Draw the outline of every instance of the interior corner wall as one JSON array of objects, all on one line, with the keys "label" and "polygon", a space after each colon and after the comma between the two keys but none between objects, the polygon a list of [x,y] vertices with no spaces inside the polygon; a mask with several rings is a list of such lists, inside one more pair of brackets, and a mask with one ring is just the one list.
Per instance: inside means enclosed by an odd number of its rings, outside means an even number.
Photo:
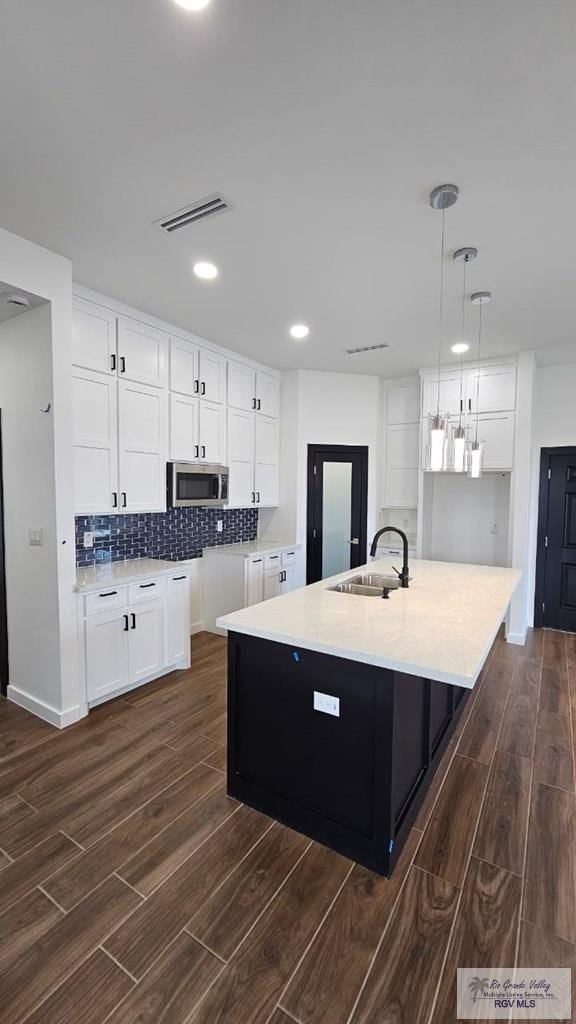
[{"label": "interior corner wall", "polygon": [[[52,488],[53,532],[47,529],[46,545],[50,547],[51,564],[49,598],[56,615],[50,651],[58,650],[58,664],[52,659],[49,674],[38,642],[33,636],[31,642],[36,645],[38,678],[19,681],[25,689],[21,695],[16,689],[16,676],[10,697],[60,728],[87,714],[85,695],[82,691],[78,666],[75,580],[75,547],[73,491],[71,365],[72,303],[72,270],[70,261],[35,244],[0,228],[0,279],[15,289],[30,292],[45,299],[50,320],[50,372],[42,391],[42,408],[51,405],[48,415],[52,421]],[[32,578],[24,582],[30,588],[35,585]],[[36,518],[33,506],[28,513]],[[35,521],[29,525],[44,525]]]},{"label": "interior corner wall", "polygon": [[531,483],[529,509],[529,553],[527,599],[527,615],[531,626],[534,620],[535,572],[536,563],[540,461],[542,448],[570,446],[576,446],[576,362],[571,364],[536,367],[535,379],[531,456]]},{"label": "interior corner wall", "polygon": [[510,566],[522,570],[522,578],[512,599],[508,615],[506,635],[510,643],[524,644],[528,625],[527,598],[529,584],[530,534],[529,510],[532,481],[532,457],[531,452],[533,425],[535,374],[535,357],[533,352],[520,352],[518,357],[516,416],[514,456],[514,468],[511,483],[510,538]]}]

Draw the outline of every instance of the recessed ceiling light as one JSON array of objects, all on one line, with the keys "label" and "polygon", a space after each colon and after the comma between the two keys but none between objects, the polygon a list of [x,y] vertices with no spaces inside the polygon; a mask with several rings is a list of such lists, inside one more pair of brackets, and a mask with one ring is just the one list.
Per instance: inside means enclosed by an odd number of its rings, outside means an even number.
[{"label": "recessed ceiling light", "polygon": [[189,11],[199,11],[205,8],[210,2],[210,0],[175,0],[175,3],[182,8]]},{"label": "recessed ceiling light", "polygon": [[201,261],[194,264],[193,271],[197,277],[203,280],[214,280],[218,275],[218,268],[213,264],[206,261]]},{"label": "recessed ceiling light", "polygon": [[306,325],[302,324],[296,324],[290,327],[290,334],[293,339],[298,340],[302,340],[309,336],[310,328]]},{"label": "recessed ceiling light", "polygon": [[456,343],[451,347],[451,351],[455,354],[463,354],[467,352],[470,347],[468,343],[464,342],[459,342],[461,343]]}]

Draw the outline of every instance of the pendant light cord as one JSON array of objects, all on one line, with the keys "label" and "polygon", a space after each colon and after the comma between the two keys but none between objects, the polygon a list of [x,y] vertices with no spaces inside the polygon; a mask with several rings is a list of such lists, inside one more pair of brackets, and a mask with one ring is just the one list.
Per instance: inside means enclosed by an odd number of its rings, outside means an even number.
[{"label": "pendant light cord", "polygon": [[[465,314],[467,286],[467,272],[468,256],[465,256],[463,262],[463,284],[462,307],[462,319],[461,340],[464,341],[465,337]],[[464,383],[464,354],[462,351],[460,362],[460,369],[461,373],[460,380],[460,404],[459,427],[462,427],[463,405]]]},{"label": "pendant light cord", "polygon": [[437,400],[437,420],[440,416],[440,384],[443,332],[444,302],[444,276],[445,254],[445,210],[443,207],[442,214],[441,258],[440,279],[439,323],[438,373]]},{"label": "pendant light cord", "polygon": [[478,362],[476,388],[476,418],[475,441],[477,444],[478,440],[479,414],[479,402],[480,380],[481,345],[482,339],[482,314],[483,304],[480,300],[479,307],[479,319],[478,342]]}]

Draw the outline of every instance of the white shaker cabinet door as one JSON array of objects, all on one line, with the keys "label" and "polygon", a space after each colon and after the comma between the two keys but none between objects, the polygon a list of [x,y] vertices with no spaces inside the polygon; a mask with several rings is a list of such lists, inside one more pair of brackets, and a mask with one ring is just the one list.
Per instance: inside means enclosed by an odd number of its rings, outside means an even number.
[{"label": "white shaker cabinet door", "polygon": [[199,390],[198,375],[198,347],[182,339],[170,338],[170,391],[189,396],[196,396]]},{"label": "white shaker cabinet door", "polygon": [[245,605],[250,606],[259,603],[263,600],[264,570],[263,558],[248,559],[246,563],[246,584]]},{"label": "white shaker cabinet door", "polygon": [[[459,372],[441,377],[440,384],[440,397],[439,410],[441,414],[458,414],[460,410],[461,388],[461,378]],[[436,415],[438,404],[438,379],[428,378],[423,380],[422,401],[422,414],[425,418],[430,415]]]},{"label": "white shaker cabinet door", "polygon": [[133,684],[160,672],[164,665],[163,612],[163,605],[160,599],[147,604],[134,606],[129,608],[129,682]]},{"label": "white shaker cabinet door", "polygon": [[72,316],[72,360],[75,365],[105,374],[116,373],[116,317],[114,313],[99,305],[79,298],[74,298]]},{"label": "white shaker cabinet door", "polygon": [[166,598],[166,665],[169,666],[183,662],[189,663],[190,653],[190,583],[188,575],[178,574],[167,579],[165,592]]},{"label": "white shaker cabinet door", "polygon": [[279,378],[261,371],[257,371],[256,376],[256,389],[257,411],[267,416],[278,418],[280,413],[280,383]]},{"label": "white shaker cabinet door", "polygon": [[200,400],[199,405],[199,427],[198,431],[199,451],[199,457],[201,461],[214,464],[225,464],[225,407],[216,403]]},{"label": "white shaker cabinet door", "polygon": [[86,666],[87,698],[89,703],[103,698],[121,689],[128,684],[128,646],[126,641],[129,618],[127,608],[99,613],[86,619],[85,624]]},{"label": "white shaker cabinet door", "polygon": [[168,337],[163,331],[131,318],[118,317],[118,370],[121,380],[129,380],[160,388],[166,386],[168,374]]},{"label": "white shaker cabinet door", "polygon": [[229,505],[240,507],[246,507],[254,505],[254,459],[255,419],[252,413],[228,409],[228,455],[229,477]]},{"label": "white shaker cabinet door", "polygon": [[73,370],[72,381],[74,487],[76,514],[109,514],[119,507],[117,429],[117,381],[112,377],[86,370]]},{"label": "white shaker cabinet door", "polygon": [[263,599],[266,600],[278,596],[282,593],[282,588],[280,570],[279,568],[276,570],[265,572],[264,577],[264,590]]},{"label": "white shaker cabinet door", "polygon": [[[514,435],[515,413],[502,413],[500,414],[480,414],[478,418],[478,439],[483,449],[483,470],[512,470],[514,463]],[[474,441],[476,430],[476,418],[472,416],[468,419],[469,427],[469,438]]]},{"label": "white shaker cabinet door", "polygon": [[228,365],[228,406],[248,412],[253,411],[256,406],[256,390],[255,371],[250,367],[244,364],[229,360]]},{"label": "white shaker cabinet door", "polygon": [[516,403],[516,366],[485,366],[468,372],[466,379],[466,409],[470,412],[488,413],[514,410]]},{"label": "white shaker cabinet door", "polygon": [[279,502],[279,472],[278,468],[279,454],[278,450],[279,444],[278,421],[274,419],[258,415],[255,419],[255,462],[254,489],[256,493],[256,504],[263,506],[277,506]]},{"label": "white shaker cabinet door", "polygon": [[167,392],[122,380],[119,384],[119,444],[120,508],[130,512],[164,511],[166,507],[166,474],[168,419]]},{"label": "white shaker cabinet door", "polygon": [[198,423],[198,399],[173,393],[170,396],[170,459],[175,462],[191,462],[198,458],[199,452]]},{"label": "white shaker cabinet door", "polygon": [[419,439],[420,432],[419,423],[414,424],[388,426],[386,430],[386,444],[384,502],[385,507],[400,507],[405,508],[416,507],[418,502],[418,493]]},{"label": "white shaker cabinet door", "polygon": [[225,398],[226,361],[224,357],[215,352],[204,349],[199,349],[199,366],[198,373],[200,397],[212,402],[223,403]]},{"label": "white shaker cabinet door", "polygon": [[388,425],[409,424],[418,422],[420,418],[420,385],[401,385],[403,386],[390,387],[387,393],[387,415],[386,419]]}]

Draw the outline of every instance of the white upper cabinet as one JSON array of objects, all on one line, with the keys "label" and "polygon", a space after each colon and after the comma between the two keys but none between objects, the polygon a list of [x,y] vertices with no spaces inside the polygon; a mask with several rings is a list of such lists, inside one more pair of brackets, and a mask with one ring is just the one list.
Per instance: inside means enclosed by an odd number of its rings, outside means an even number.
[{"label": "white upper cabinet", "polygon": [[94,303],[74,297],[72,317],[72,360],[75,365],[106,374],[113,374],[116,369],[116,316],[110,311]]},{"label": "white upper cabinet", "polygon": [[256,409],[264,415],[277,418],[280,411],[280,383],[279,378],[261,371],[256,371]]},{"label": "white upper cabinet", "polygon": [[226,447],[225,440],[225,407],[216,403],[205,401],[199,401],[199,419],[198,436],[200,449],[199,454],[200,460],[208,463],[225,464]]},{"label": "white upper cabinet", "polygon": [[[478,439],[483,448],[483,470],[512,470],[514,463],[514,439],[515,413],[502,413],[500,414],[480,414],[478,418]],[[468,416],[469,437],[472,441],[475,437],[476,421],[475,416]]]},{"label": "white upper cabinet", "polygon": [[117,394],[117,381],[112,377],[91,371],[78,369],[73,372],[72,379],[74,482],[75,496],[75,511],[79,514],[111,514],[118,506]]},{"label": "white upper cabinet", "polygon": [[387,395],[387,421],[388,425],[410,424],[418,422],[420,418],[420,388],[418,384],[393,386],[389,389]]},{"label": "white upper cabinet", "polygon": [[254,461],[255,439],[255,418],[253,414],[242,410],[228,409],[228,464],[230,473],[229,480],[229,505],[239,507],[246,507],[254,504]]},{"label": "white upper cabinet", "polygon": [[168,377],[168,335],[162,331],[134,319],[123,317],[118,317],[118,370],[120,378],[160,388],[166,386]]},{"label": "white upper cabinet", "polygon": [[[460,413],[461,389],[461,376],[459,370],[452,373],[443,373],[440,382],[440,397],[439,408],[440,414],[456,414]],[[422,401],[422,413],[423,417],[436,414],[438,406],[438,377],[434,376],[423,380]]]},{"label": "white upper cabinet", "polygon": [[215,352],[200,348],[198,358],[198,392],[200,397],[212,402],[224,403],[226,390],[226,361],[224,357]]},{"label": "white upper cabinet", "polygon": [[485,366],[475,370],[468,370],[466,376],[466,411],[475,412],[477,408],[480,413],[511,411],[515,409],[516,401],[516,366]]},{"label": "white upper cabinet", "polygon": [[176,462],[191,462],[198,458],[199,454],[198,423],[198,399],[184,395],[171,393],[170,398],[170,460]]},{"label": "white upper cabinet", "polygon": [[418,500],[419,436],[420,432],[419,423],[388,426],[386,436],[385,477],[383,507],[394,507],[409,508],[417,506]]},{"label": "white upper cabinet", "polygon": [[198,374],[198,347],[182,339],[170,338],[170,391],[190,396],[197,395],[199,391]]},{"label": "white upper cabinet", "polygon": [[256,374],[252,368],[244,364],[228,360],[228,403],[230,407],[246,411],[253,411],[256,406]]},{"label": "white upper cabinet", "polygon": [[120,508],[130,512],[164,511],[166,507],[166,475],[168,420],[167,393],[151,387],[122,380],[119,384],[119,438]]},{"label": "white upper cabinet", "polygon": [[256,493],[256,504],[264,506],[276,506],[279,502],[278,455],[278,420],[258,415],[255,418],[255,466],[254,489]]}]

